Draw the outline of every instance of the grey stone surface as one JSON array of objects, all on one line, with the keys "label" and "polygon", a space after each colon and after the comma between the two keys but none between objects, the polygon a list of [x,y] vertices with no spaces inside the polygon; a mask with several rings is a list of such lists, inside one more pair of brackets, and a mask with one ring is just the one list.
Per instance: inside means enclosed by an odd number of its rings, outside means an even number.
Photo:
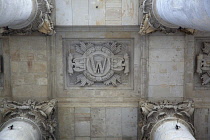
[{"label": "grey stone surface", "polygon": [[91,138],[91,140],[106,140],[106,138]]},{"label": "grey stone surface", "polygon": [[75,136],[79,137],[80,136],[90,136],[90,108],[75,108]]},{"label": "grey stone surface", "polygon": [[106,120],[105,115],[105,110],[106,112],[105,108],[91,108],[91,137],[105,137],[106,135],[106,127],[105,123],[106,125],[105,118]]},{"label": "grey stone surface", "polygon": [[122,127],[121,125],[122,129],[122,136],[125,137],[132,137],[136,136],[137,138],[137,114],[138,116],[137,112],[137,108],[122,108]]},{"label": "grey stone surface", "polygon": [[58,110],[58,122],[59,122],[58,126],[59,130],[58,129],[59,133],[59,139],[74,139],[75,133],[74,135],[75,130],[75,126],[74,122],[75,124],[74,115],[75,115],[74,112],[75,111],[74,108],[63,108],[59,107]]},{"label": "grey stone surface", "polygon": [[116,136],[114,137],[122,136],[122,130],[121,125],[122,119],[121,115],[122,117],[122,112],[121,108],[107,108],[106,111],[106,136]]},{"label": "grey stone surface", "polygon": [[210,119],[209,109],[196,109],[194,115],[194,125],[196,129],[196,133],[195,135],[196,139],[201,140],[207,140],[209,137],[208,138],[209,134],[209,128],[210,130],[209,123],[209,117]]},{"label": "grey stone surface", "polygon": [[149,38],[149,74],[148,97],[153,100],[160,100],[166,98],[172,97],[173,99],[178,98],[182,98],[184,95],[183,87],[184,83],[184,58],[185,38],[182,36],[156,36],[150,35]]},{"label": "grey stone surface", "polygon": [[75,137],[75,140],[91,140],[91,138],[89,137]]}]

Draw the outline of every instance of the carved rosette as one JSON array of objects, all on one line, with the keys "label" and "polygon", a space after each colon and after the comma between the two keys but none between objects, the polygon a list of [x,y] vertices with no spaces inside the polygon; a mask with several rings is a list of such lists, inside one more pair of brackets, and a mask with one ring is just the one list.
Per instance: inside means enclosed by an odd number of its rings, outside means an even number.
[{"label": "carved rosette", "polygon": [[210,43],[205,42],[204,44],[203,42],[203,45],[201,49],[201,51],[197,57],[197,73],[199,74],[202,81],[202,85],[205,85],[210,84]]},{"label": "carved rosette", "polygon": [[[192,34],[196,31],[194,29],[190,29],[178,27],[174,27],[173,26],[174,25],[169,25],[169,27],[163,25],[158,21],[160,21],[165,22],[161,19],[156,15],[155,15],[153,3],[154,5],[155,1],[156,0],[143,0],[142,5],[143,14],[143,18],[140,27],[140,31],[138,32],[142,35],[145,35],[156,31],[160,31],[166,33],[174,33],[178,31],[180,31],[188,34]],[[174,28],[168,28],[171,27],[172,27]],[[168,24],[170,23],[165,23]]]},{"label": "carved rosette", "polygon": [[[38,102],[31,100],[24,101],[23,103],[12,101],[4,100],[2,106],[1,105],[2,116],[3,114],[2,122],[6,122],[5,123],[15,120],[23,120],[31,122],[33,122],[34,126],[38,126],[42,134],[42,139],[47,140],[56,140],[55,135],[54,137],[55,131],[55,129],[57,124],[55,118],[56,102],[58,101],[54,100],[46,101],[42,102]],[[4,125],[4,124],[2,125],[3,127]]]},{"label": "carved rosette", "polygon": [[4,35],[10,35],[14,34],[23,35],[32,34],[30,33],[38,31],[44,34],[51,35],[54,33],[54,27],[53,22],[51,16],[52,18],[52,14],[53,8],[54,8],[51,0],[35,0],[35,2],[38,7],[37,12],[36,10],[36,15],[34,19],[31,23],[31,24],[26,27],[25,27],[21,29],[12,29],[5,27],[7,28],[0,28],[0,33],[2,33]]},{"label": "carved rosette", "polygon": [[178,122],[180,122],[184,123],[192,132],[190,133],[194,133],[195,130],[191,122],[192,122],[192,115],[194,112],[194,105],[192,101],[184,101],[179,103],[175,103],[164,100],[164,101],[158,103],[154,103],[147,101],[141,101],[140,104],[140,112],[139,116],[140,120],[139,119],[140,135],[140,140],[150,140],[151,136],[151,133],[154,128],[154,127],[158,127],[156,125],[168,119],[176,119],[178,124]]},{"label": "carved rosette", "polygon": [[110,42],[102,44],[97,44],[81,42],[80,43],[75,45],[76,51],[79,55],[73,55],[69,52],[68,59],[68,73],[70,76],[74,73],[80,73],[77,77],[77,83],[81,83],[81,86],[89,85],[93,85],[95,83],[103,83],[106,85],[112,84],[113,86],[117,86],[117,83],[121,83],[121,78],[119,74],[116,73],[119,72],[123,71],[125,75],[128,75],[129,71],[129,57],[127,53],[123,55],[118,55],[119,52],[121,52],[121,44],[120,44],[116,42]]}]

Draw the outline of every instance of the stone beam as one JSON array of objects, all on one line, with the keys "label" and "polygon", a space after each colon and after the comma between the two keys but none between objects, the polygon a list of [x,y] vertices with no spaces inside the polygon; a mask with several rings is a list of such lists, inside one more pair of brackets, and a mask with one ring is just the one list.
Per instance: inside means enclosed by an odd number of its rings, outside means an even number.
[{"label": "stone beam", "polygon": [[157,30],[167,32],[165,33],[174,32],[178,29],[187,33],[192,33],[195,31],[192,29],[203,31],[210,31],[210,7],[209,9],[210,1],[208,0],[202,0],[194,2],[195,1],[177,0],[144,0],[143,5],[143,10],[144,18],[141,25],[140,34],[146,34]]},{"label": "stone beam", "polygon": [[55,136],[54,136],[56,124],[55,117],[55,110],[56,100],[46,101],[42,102],[38,102],[30,100],[26,101],[22,103],[11,101],[4,100],[2,105],[1,110],[3,117],[2,123],[3,121],[3,123],[0,128],[0,140],[39,140],[43,139],[48,140],[56,140]]},{"label": "stone beam", "polygon": [[51,15],[53,6],[52,5],[51,0],[0,0],[0,29],[1,27],[0,33],[7,34],[12,34],[16,33],[19,34],[23,34],[30,33],[34,31],[38,31],[45,34],[52,34],[53,32],[53,24],[51,19]]},{"label": "stone beam", "polygon": [[158,103],[154,103],[146,101],[142,102],[140,102],[140,120],[139,125],[141,129],[140,134],[140,139],[143,140],[176,140],[180,139],[185,140],[195,140],[194,136],[194,128],[191,122],[192,122],[192,117],[194,110],[194,106],[192,101],[186,101],[179,103],[174,103],[167,101],[160,102]]}]

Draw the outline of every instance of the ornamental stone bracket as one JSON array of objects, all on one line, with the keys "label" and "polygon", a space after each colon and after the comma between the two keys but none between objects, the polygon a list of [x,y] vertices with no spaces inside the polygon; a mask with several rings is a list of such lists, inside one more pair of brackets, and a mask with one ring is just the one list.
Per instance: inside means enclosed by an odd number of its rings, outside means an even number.
[{"label": "ornamental stone bracket", "polygon": [[[21,0],[19,5],[18,1],[17,0],[17,5],[18,9],[16,9],[18,14],[17,13],[17,17],[19,13],[22,13],[22,15],[26,15],[27,13],[31,13],[27,11],[32,11],[30,17],[27,19],[22,18],[16,19],[13,23],[10,21],[14,21],[13,16],[15,14],[14,10],[13,12],[10,12],[11,17],[6,16],[7,14],[1,16],[5,18],[5,22],[3,22],[1,28],[0,29],[0,33],[3,35],[11,35],[15,34],[22,35],[27,35],[37,31],[44,34],[51,35],[55,33],[54,30],[54,26],[52,18],[52,14],[54,6],[51,0]],[[10,10],[14,5],[15,7],[16,0],[9,2],[9,4],[5,1],[3,0],[2,3],[4,7],[4,8],[0,13],[4,10]],[[19,21],[20,23],[15,24],[16,21]],[[32,5],[28,6],[26,5],[30,3]],[[21,7],[26,8],[22,10],[21,11]],[[10,18],[11,18],[7,23],[6,21]],[[3,14],[4,14],[4,12],[2,13]],[[1,21],[0,24],[1,26]],[[22,23],[21,21],[22,19]]]},{"label": "ornamental stone bracket", "polygon": [[176,138],[182,138],[184,137],[189,139],[190,140],[195,140],[193,136],[195,130],[193,126],[192,121],[194,110],[194,105],[192,101],[184,101],[179,103],[175,103],[164,100],[164,101],[156,103],[154,103],[147,101],[141,101],[140,104],[139,124],[140,132],[140,139],[138,140],[164,140]]},{"label": "ornamental stone bracket", "polygon": [[155,4],[156,0],[143,0],[142,4],[142,9],[143,17],[142,21],[140,25],[140,29],[139,34],[144,35],[148,34],[153,32],[160,31],[164,33],[174,33],[178,31],[180,31],[189,34],[194,34],[195,30],[194,29],[184,28],[183,28],[179,26],[174,25],[164,21],[156,12],[156,9]]},{"label": "ornamental stone bracket", "polygon": [[206,85],[210,84],[210,42],[204,42],[202,48],[201,46],[201,51],[197,57],[197,72],[200,76],[201,82],[202,80],[202,85]]},{"label": "ornamental stone bracket", "polygon": [[[53,99],[53,100],[48,101],[38,102],[32,100],[28,100],[21,103],[20,102],[4,100],[0,109],[1,109],[2,118],[2,122],[4,122],[0,127],[0,136],[8,137],[11,134],[17,134],[14,136],[21,136],[17,140],[22,139],[20,140],[23,140],[30,137],[29,136],[35,135],[34,136],[33,140],[42,140],[56,140],[55,135],[56,124],[57,125],[55,118],[56,104],[57,101]],[[22,132],[20,131],[26,131],[23,133],[25,133],[29,132],[28,136],[29,137],[25,137],[21,139],[22,134],[18,134]],[[31,126],[33,129],[29,131]],[[8,131],[10,130],[15,130],[13,131]],[[24,135],[26,136],[28,135],[26,134]],[[12,139],[12,136],[11,138],[8,139]]]},{"label": "ornamental stone bracket", "polygon": [[75,48],[76,53],[73,54],[71,53],[68,54],[67,63],[68,71],[67,69],[69,76],[70,76],[75,73],[77,74],[76,79],[76,83],[81,83],[81,86],[89,85],[89,86],[94,84],[95,83],[102,83],[105,85],[110,85],[117,86],[119,82],[120,84],[121,82],[121,77],[119,73],[123,71],[124,75],[128,75],[129,73],[129,57],[127,53],[121,54],[118,53],[122,52],[122,44],[117,42],[110,42],[99,44],[100,43],[83,42],[78,43],[80,44],[75,44]]}]

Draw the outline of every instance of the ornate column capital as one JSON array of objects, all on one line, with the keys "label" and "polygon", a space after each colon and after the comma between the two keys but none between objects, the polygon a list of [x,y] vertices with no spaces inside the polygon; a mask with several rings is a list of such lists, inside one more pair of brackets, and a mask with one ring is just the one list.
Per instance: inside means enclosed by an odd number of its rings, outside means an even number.
[{"label": "ornate column capital", "polygon": [[140,139],[143,140],[150,140],[153,136],[154,135],[153,132],[155,132],[157,128],[165,122],[170,121],[171,121],[183,124],[185,126],[190,130],[193,135],[194,131],[194,128],[192,124],[192,116],[194,112],[194,106],[193,101],[185,101],[178,103],[171,102],[166,100],[164,100],[164,101],[156,103],[151,102],[147,101],[141,101],[139,104],[140,110],[139,119],[140,117],[139,124],[140,129],[141,127],[140,134]]},{"label": "ornate column capital", "polygon": [[175,25],[174,25],[168,22],[163,20],[156,12],[156,8],[155,6],[156,0],[143,0],[142,4],[142,8],[143,18],[140,27],[140,31],[138,32],[142,35],[145,35],[156,31],[160,31],[166,33],[174,33],[178,31],[180,31],[188,34],[192,34],[196,31],[194,29],[184,28],[179,27],[181,26]]},{"label": "ornate column capital", "polygon": [[3,100],[3,102],[0,109],[1,109],[2,115],[2,122],[4,122],[0,129],[2,129],[11,122],[16,121],[16,122],[21,121],[26,121],[37,126],[41,132],[42,138],[46,140],[56,140],[55,135],[54,137],[55,131],[55,129],[57,124],[55,118],[56,103],[57,101],[53,99],[54,100],[39,102],[37,102],[33,100],[28,100],[21,103],[19,102],[13,101]]},{"label": "ornate column capital", "polygon": [[[16,23],[10,23],[15,25],[13,25],[10,28],[10,25],[5,25],[5,27],[0,28],[0,33],[2,33],[2,35],[10,35],[14,34],[23,35],[27,35],[37,31],[43,33],[43,34],[52,35],[54,32],[54,26],[52,18],[53,4],[51,0],[33,0],[33,6],[31,10],[33,11],[33,16],[29,19],[27,20],[27,24],[25,24],[26,22],[22,25],[20,26],[14,24]],[[7,8],[8,7],[5,7],[5,11]],[[14,12],[10,14],[15,14]],[[23,10],[22,12],[24,12]],[[25,12],[27,12],[26,10]]]}]

